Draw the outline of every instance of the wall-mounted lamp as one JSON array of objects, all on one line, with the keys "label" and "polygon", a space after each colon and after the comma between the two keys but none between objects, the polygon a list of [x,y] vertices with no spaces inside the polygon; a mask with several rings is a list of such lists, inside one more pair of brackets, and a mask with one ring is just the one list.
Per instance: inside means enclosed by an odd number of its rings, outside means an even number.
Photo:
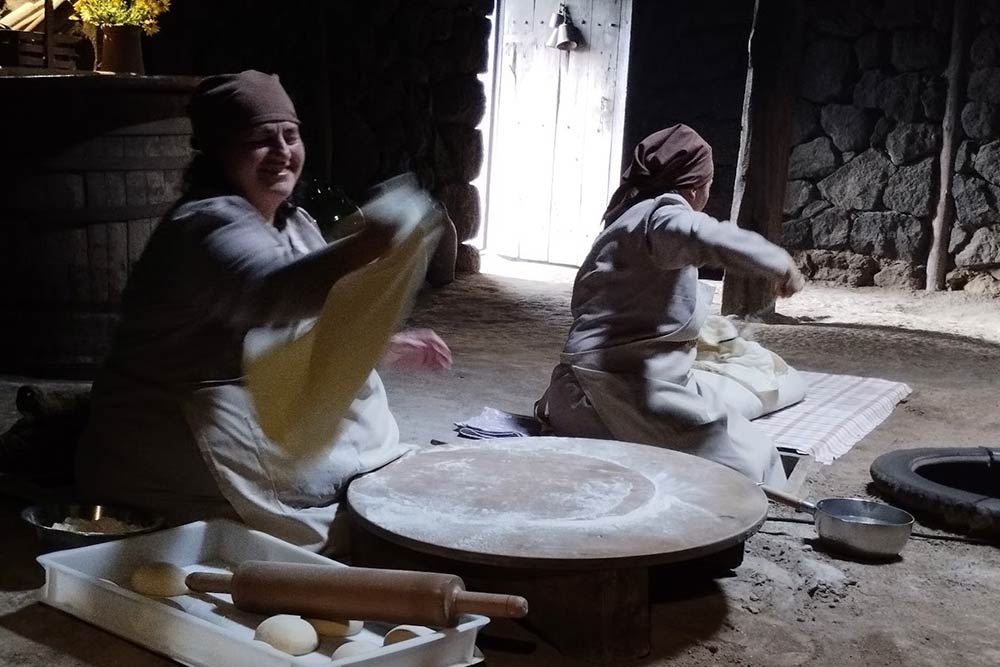
[{"label": "wall-mounted lamp", "polygon": [[549,22],[549,27],[553,29],[546,43],[547,47],[568,51],[576,49],[579,45],[579,33],[573,24],[566,4],[560,3],[558,8],[551,16]]}]

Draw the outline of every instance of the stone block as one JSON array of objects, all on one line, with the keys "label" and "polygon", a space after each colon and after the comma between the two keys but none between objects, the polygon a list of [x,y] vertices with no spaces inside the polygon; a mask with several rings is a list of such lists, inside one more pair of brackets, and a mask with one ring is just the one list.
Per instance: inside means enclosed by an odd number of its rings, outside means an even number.
[{"label": "stone block", "polygon": [[820,178],[831,173],[836,169],[838,161],[830,139],[826,137],[819,137],[804,144],[797,146],[792,150],[789,160],[789,169],[788,174],[790,179],[813,178]]},{"label": "stone block", "polygon": [[825,210],[811,219],[811,234],[814,246],[818,248],[835,250],[846,249],[849,243],[851,223],[849,212],[841,208],[833,207]]},{"label": "stone block", "polygon": [[985,144],[980,147],[973,160],[973,165],[976,171],[986,180],[994,185],[1000,185],[1000,140]]},{"label": "stone block", "polygon": [[893,32],[891,61],[896,70],[903,72],[917,71],[929,69],[939,70],[944,66],[946,58],[944,47],[938,33],[929,29],[906,29]]},{"label": "stone block", "polygon": [[937,180],[937,159],[930,157],[914,165],[900,168],[889,177],[883,199],[886,206],[894,211],[917,216],[930,216],[936,203],[934,197]]},{"label": "stone block", "polygon": [[918,119],[922,112],[921,96],[923,87],[920,75],[913,73],[907,73],[886,79],[882,88],[879,107],[891,118],[902,121],[913,121]]},{"label": "stone block", "polygon": [[783,210],[784,214],[789,217],[794,217],[811,201],[818,195],[815,187],[812,183],[802,180],[792,180],[787,183]]},{"label": "stone block", "polygon": [[874,284],[879,287],[909,290],[920,290],[925,288],[926,282],[926,271],[924,267],[905,262],[888,262],[883,264],[881,269],[874,277]]},{"label": "stone block", "polygon": [[970,61],[975,68],[980,68],[991,67],[1000,65],[1000,30],[996,27],[991,26],[984,28],[978,33],[971,46],[970,51]]},{"label": "stone block", "polygon": [[930,120],[939,122],[943,119],[946,105],[947,83],[943,77],[937,76],[933,76],[926,79],[923,91],[920,97],[921,104],[925,117]]},{"label": "stone block", "polygon": [[855,85],[853,93],[853,99],[855,106],[870,109],[881,109],[883,90],[889,78],[886,74],[878,70],[873,70],[869,71],[864,71]]},{"label": "stone block", "polygon": [[821,38],[807,44],[803,57],[800,74],[800,91],[803,97],[813,102],[821,103],[833,101],[843,97],[849,93],[851,79],[855,68],[853,48],[846,43],[835,39]]},{"label": "stone block", "polygon": [[461,183],[454,183],[440,186],[435,193],[440,202],[445,206],[449,216],[455,225],[458,241],[463,242],[472,239],[477,235],[481,223],[480,200],[477,188],[471,184]]},{"label": "stone block", "polygon": [[477,178],[483,165],[484,153],[482,133],[478,130],[462,125],[440,125],[435,143],[435,167],[438,174],[444,181],[471,182]]},{"label": "stone block", "polygon": [[880,202],[891,171],[891,162],[877,150],[869,149],[821,181],[818,186],[825,199],[837,206],[850,210],[872,210]]},{"label": "stone block", "polygon": [[894,212],[863,212],[856,216],[851,227],[850,238],[850,247],[855,253],[911,262],[922,262],[929,242],[929,233],[926,225],[914,217]]},{"label": "stone block", "polygon": [[873,31],[861,37],[855,44],[855,52],[859,68],[864,70],[881,68],[888,62],[890,50],[890,40],[884,32],[878,31]]},{"label": "stone block", "polygon": [[806,100],[801,98],[797,98],[794,106],[792,119],[791,142],[792,145],[797,145],[813,138],[821,132],[818,110],[816,106]]},{"label": "stone block", "polygon": [[959,146],[956,152],[954,171],[957,173],[973,173],[974,166],[975,148],[974,143],[968,140],[964,140]]},{"label": "stone block", "polygon": [[446,123],[460,123],[472,127],[477,126],[485,114],[486,101],[482,82],[474,75],[465,75],[439,82],[432,87],[432,101],[435,119],[439,122]]},{"label": "stone block", "polygon": [[801,217],[806,218],[810,218],[831,207],[830,203],[821,199],[819,199],[806,205],[801,214]]},{"label": "stone block", "polygon": [[867,14],[862,3],[845,0],[835,3],[807,3],[806,8],[807,12],[806,17],[810,27],[821,33],[838,37],[853,39],[858,37],[871,27],[871,19]]},{"label": "stone block", "polygon": [[962,128],[967,136],[974,139],[992,139],[1000,135],[1000,106],[985,102],[969,102],[964,105],[961,115]]},{"label": "stone block", "polygon": [[872,132],[869,144],[871,148],[884,148],[886,140],[893,127],[893,121],[883,116],[878,119],[875,124]]},{"label": "stone block", "polygon": [[963,250],[956,255],[955,262],[957,267],[972,269],[991,269],[1000,267],[1000,225],[992,225],[987,227],[982,227],[976,230]]},{"label": "stone block", "polygon": [[860,151],[868,148],[875,121],[872,113],[853,105],[843,104],[831,104],[823,107],[821,111],[821,124],[823,129],[831,138],[836,147],[842,151]]},{"label": "stone block", "polygon": [[782,244],[785,249],[807,249],[813,247],[811,221],[803,218],[788,221],[783,224],[783,239]]},{"label": "stone block", "polygon": [[874,284],[874,277],[880,268],[879,263],[871,257],[852,253],[826,250],[813,250],[806,252],[802,262],[805,266],[804,273],[814,280],[838,283],[854,287],[870,286]]},{"label": "stone block", "polygon": [[956,223],[952,228],[949,239],[948,250],[949,255],[954,255],[962,249],[971,237],[972,233],[970,230]]},{"label": "stone block", "polygon": [[468,244],[459,244],[457,248],[456,273],[462,274],[479,273],[481,266],[481,260],[479,250],[473,246]]},{"label": "stone block", "polygon": [[1000,213],[997,209],[997,205],[1000,200],[1000,189],[975,176],[960,174],[956,174],[953,188],[957,219],[961,225],[970,228],[974,228],[992,224],[1000,223]]},{"label": "stone block", "polygon": [[967,93],[970,100],[995,104],[1000,103],[1000,67],[989,67],[975,70],[969,75]]},{"label": "stone block", "polygon": [[941,136],[941,130],[939,126],[928,123],[899,123],[889,134],[886,140],[886,150],[895,165],[907,164],[925,156],[940,152]]}]

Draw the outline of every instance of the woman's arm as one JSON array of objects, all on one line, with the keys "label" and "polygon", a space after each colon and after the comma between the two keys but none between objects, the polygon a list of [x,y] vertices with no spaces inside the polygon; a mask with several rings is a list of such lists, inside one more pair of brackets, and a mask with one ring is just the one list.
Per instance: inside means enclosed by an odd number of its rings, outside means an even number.
[{"label": "woman's arm", "polygon": [[235,326],[254,327],[276,322],[286,322],[315,316],[321,308],[331,287],[338,280],[383,255],[391,246],[395,229],[393,224],[384,220],[371,222],[361,231],[293,260],[262,222],[239,211],[224,216],[214,211],[195,213],[194,219],[174,221],[186,227],[188,239],[177,259],[181,266],[179,279],[193,284],[192,288],[204,303],[208,316]]},{"label": "woman's arm", "polygon": [[742,229],[731,223],[722,223],[707,215],[679,206],[668,205],[655,208],[647,220],[647,237],[650,249],[657,264],[667,269],[678,269],[688,265],[699,266],[706,265],[719,266],[737,273],[753,275],[779,282],[786,280],[791,272],[797,273],[789,253],[756,233]]}]

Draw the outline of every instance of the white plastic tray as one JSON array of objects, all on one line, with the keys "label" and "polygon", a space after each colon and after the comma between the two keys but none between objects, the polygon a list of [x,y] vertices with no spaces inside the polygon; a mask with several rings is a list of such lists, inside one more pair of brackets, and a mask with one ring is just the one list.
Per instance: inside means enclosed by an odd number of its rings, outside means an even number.
[{"label": "white plastic tray", "polygon": [[41,601],[190,667],[332,667],[336,666],[379,667],[462,667],[483,661],[475,645],[476,633],[490,620],[484,616],[466,615],[458,627],[411,639],[356,656],[333,660],[331,654],[343,641],[366,640],[379,644],[391,626],[367,622],[362,632],[349,640],[324,638],[316,652],[295,658],[253,639],[256,626],[265,617],[239,611],[232,604],[229,594],[195,594],[162,599],[146,597],[127,588],[131,574],[140,563],[152,560],[166,561],[190,571],[230,571],[245,560],[265,560],[347,566],[227,520],[213,520],[97,545],[43,555],[37,559],[46,570],[46,582],[40,593]]}]

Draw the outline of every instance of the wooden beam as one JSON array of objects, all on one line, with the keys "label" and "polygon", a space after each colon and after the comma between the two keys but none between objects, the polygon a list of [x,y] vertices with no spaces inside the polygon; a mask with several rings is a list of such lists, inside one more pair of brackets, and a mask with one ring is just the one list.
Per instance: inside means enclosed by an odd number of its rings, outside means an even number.
[{"label": "wooden beam", "polygon": [[[742,227],[759,233],[779,245],[782,239],[783,210],[790,145],[792,111],[797,93],[797,78],[803,31],[803,9],[800,0],[757,0],[755,6],[743,109],[741,141],[738,160],[731,219]],[[774,298],[769,284],[765,280],[727,274],[724,281],[722,313],[745,316],[773,312]]]},{"label": "wooden beam", "polygon": [[946,73],[948,84],[945,113],[942,122],[943,142],[939,160],[940,174],[939,198],[932,224],[932,244],[927,261],[926,290],[935,291],[944,289],[949,260],[948,248],[955,215],[955,207],[953,193],[954,166],[958,141],[962,138],[958,128],[963,82],[965,75],[965,57],[969,8],[968,0],[956,0],[953,6],[951,48],[949,64]]}]

